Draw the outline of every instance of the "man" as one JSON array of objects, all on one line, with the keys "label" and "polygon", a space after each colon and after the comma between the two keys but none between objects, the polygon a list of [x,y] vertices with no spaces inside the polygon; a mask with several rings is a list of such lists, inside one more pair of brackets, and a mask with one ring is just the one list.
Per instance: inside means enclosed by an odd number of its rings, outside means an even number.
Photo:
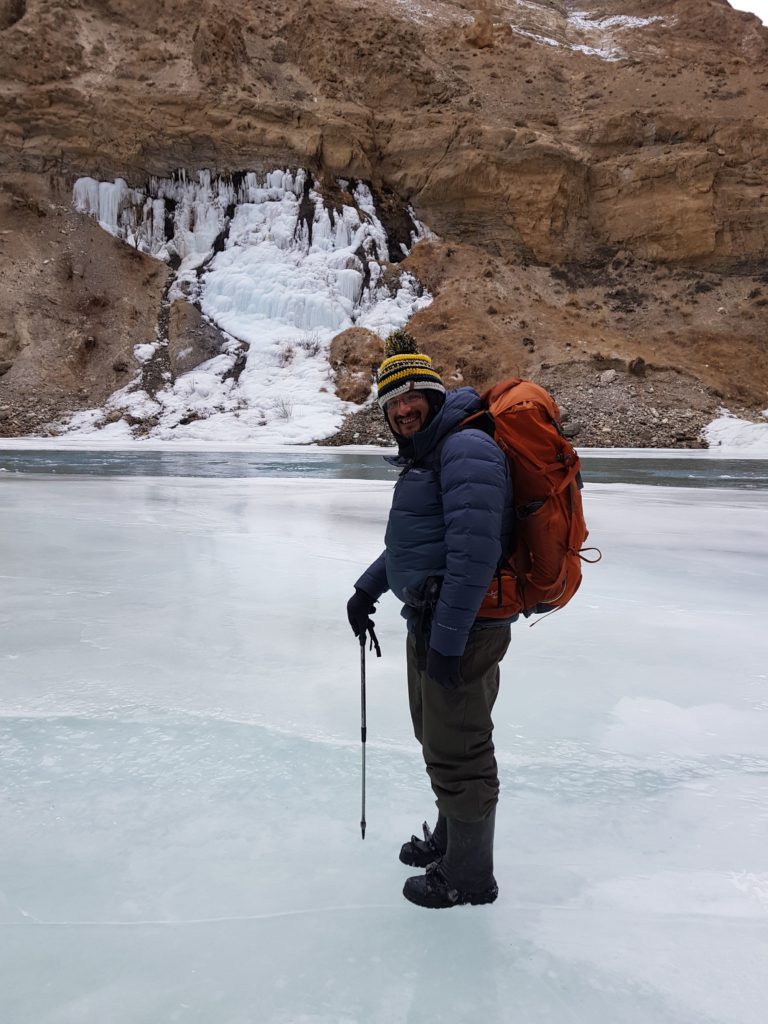
[{"label": "man", "polygon": [[483,408],[476,392],[465,386],[449,393],[426,355],[418,353],[414,338],[401,331],[390,336],[377,377],[379,403],[398,444],[398,458],[389,460],[403,468],[395,487],[385,538],[385,550],[355,584],[355,593],[348,603],[348,618],[356,637],[367,630],[376,601],[388,588],[403,602],[408,628],[406,655],[410,707],[415,736],[419,740],[438,808],[438,821],[431,834],[425,823],[423,841],[414,837],[401,848],[400,861],[427,871],[405,881],[404,897],[421,906],[438,908],[493,902],[499,894],[493,872],[493,836],[499,784],[493,744],[491,712],[498,692],[500,663],[509,644],[511,622],[477,616],[502,554],[511,544],[512,498],[505,456],[487,432],[462,422]]}]

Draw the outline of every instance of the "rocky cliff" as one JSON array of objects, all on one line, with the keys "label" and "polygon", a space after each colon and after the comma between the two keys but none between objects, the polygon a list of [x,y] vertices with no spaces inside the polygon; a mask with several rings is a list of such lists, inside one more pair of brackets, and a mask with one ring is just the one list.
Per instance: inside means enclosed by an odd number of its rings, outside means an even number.
[{"label": "rocky cliff", "polygon": [[[342,209],[339,182],[367,182],[388,237],[391,266],[414,276],[434,298],[411,318],[410,327],[451,381],[482,385],[506,372],[530,375],[551,386],[567,407],[574,436],[582,444],[698,444],[698,430],[720,405],[747,412],[768,406],[768,29],[720,0],[596,0],[588,9],[565,0],[503,0],[488,4],[424,0],[255,0],[236,9],[217,0],[0,0],[0,433],[39,431],[68,411],[100,405],[140,370],[135,348],[158,337],[171,344],[152,391],[227,347],[215,323],[193,304],[168,304],[172,267],[116,239],[73,208],[73,184],[82,177],[148,190],[150,179],[206,169],[216,176],[304,167],[329,205]],[[438,236],[412,246],[413,217]],[[349,350],[347,373],[365,375],[370,357],[366,347],[360,367]]]}]

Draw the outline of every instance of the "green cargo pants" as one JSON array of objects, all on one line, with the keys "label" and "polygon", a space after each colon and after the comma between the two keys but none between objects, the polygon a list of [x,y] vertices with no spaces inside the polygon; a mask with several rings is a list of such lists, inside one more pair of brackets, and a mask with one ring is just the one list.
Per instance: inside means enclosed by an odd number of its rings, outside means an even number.
[{"label": "green cargo pants", "polygon": [[470,822],[483,819],[492,811],[498,799],[499,781],[492,737],[493,724],[491,714],[499,689],[499,664],[510,643],[510,629],[508,625],[471,631],[461,663],[463,685],[454,690],[446,690],[418,668],[415,637],[409,632],[407,643],[407,669],[410,707],[415,736],[420,743],[439,812],[446,817]]}]

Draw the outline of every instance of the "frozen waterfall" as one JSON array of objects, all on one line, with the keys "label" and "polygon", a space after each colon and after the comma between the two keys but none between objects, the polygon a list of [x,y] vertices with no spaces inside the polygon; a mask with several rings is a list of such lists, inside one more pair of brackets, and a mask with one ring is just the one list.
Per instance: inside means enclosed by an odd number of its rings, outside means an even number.
[{"label": "frozen waterfall", "polygon": [[[129,386],[112,395],[104,408],[76,414],[66,426],[69,432],[129,437],[131,428],[114,414],[123,411],[148,422],[151,437],[275,443],[312,441],[334,432],[349,409],[334,393],[327,353],[331,339],[351,326],[367,327],[383,337],[431,301],[410,274],[402,273],[394,287],[385,283],[384,269],[389,259],[389,239],[377,213],[373,195],[365,183],[338,182],[344,202],[331,205],[305,171],[274,171],[262,176],[252,173],[216,178],[209,171],[150,179],[144,188],[131,188],[122,178],[110,183],[84,177],[74,182],[73,199],[76,210],[97,219],[101,227],[121,240],[175,268],[167,299],[188,299],[226,336],[221,354],[185,374],[152,396],[142,390],[140,369]],[[161,355],[166,337],[136,339],[137,363]],[[414,218],[411,244],[428,233]],[[247,348],[244,370],[235,376],[232,368]]]}]

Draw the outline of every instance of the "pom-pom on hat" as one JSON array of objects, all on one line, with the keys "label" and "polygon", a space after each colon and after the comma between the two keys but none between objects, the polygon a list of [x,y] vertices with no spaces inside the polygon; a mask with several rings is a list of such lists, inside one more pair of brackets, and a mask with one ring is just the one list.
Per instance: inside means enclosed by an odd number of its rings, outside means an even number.
[{"label": "pom-pom on hat", "polygon": [[403,329],[390,333],[385,342],[385,357],[377,372],[377,392],[378,402],[383,411],[389,400],[412,389],[434,391],[444,395],[446,390],[440,375],[433,369],[430,357],[419,352],[415,339]]}]

